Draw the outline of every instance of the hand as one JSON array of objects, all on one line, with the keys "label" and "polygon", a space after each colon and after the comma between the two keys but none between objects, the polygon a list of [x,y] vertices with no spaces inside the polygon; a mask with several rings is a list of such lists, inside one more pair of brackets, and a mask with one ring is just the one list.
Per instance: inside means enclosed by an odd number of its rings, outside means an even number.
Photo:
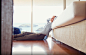
[{"label": "hand", "polygon": [[53,22],[55,17],[57,16],[53,16],[50,21]]}]

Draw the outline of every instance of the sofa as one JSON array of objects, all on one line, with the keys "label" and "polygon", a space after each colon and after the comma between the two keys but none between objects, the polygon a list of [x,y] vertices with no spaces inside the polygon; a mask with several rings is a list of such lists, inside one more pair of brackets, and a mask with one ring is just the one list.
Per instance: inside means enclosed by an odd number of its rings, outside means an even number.
[{"label": "sofa", "polygon": [[61,42],[68,45],[69,46],[70,46],[84,53],[86,53],[86,1],[75,1],[69,5],[57,18],[52,24],[52,26],[51,26],[53,30],[52,32],[53,36],[52,37]]}]

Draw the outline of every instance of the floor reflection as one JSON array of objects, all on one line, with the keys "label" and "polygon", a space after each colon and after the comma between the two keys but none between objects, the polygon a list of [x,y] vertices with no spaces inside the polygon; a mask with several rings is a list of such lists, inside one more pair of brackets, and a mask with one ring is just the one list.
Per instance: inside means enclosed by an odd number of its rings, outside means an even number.
[{"label": "floor reflection", "polygon": [[79,52],[74,49],[69,47],[65,45],[60,43],[61,42],[56,42],[52,41],[52,38],[47,38],[49,39],[42,41],[44,40],[40,41],[13,41],[12,54],[13,55],[19,54],[17,55],[21,54],[19,55],[26,55],[24,54],[31,55],[43,55],[41,54],[46,55],[60,55],[64,54],[65,55],[69,55],[74,54],[72,55],[76,54],[74,55],[79,54],[81,54]]},{"label": "floor reflection", "polygon": [[[50,53],[50,49],[52,44],[51,43],[50,44],[51,40],[47,39],[49,40],[39,41],[13,41],[12,54],[12,55],[19,54],[31,54],[35,55],[36,54],[42,54],[46,55]],[[50,41],[50,42],[49,42],[49,41]]]},{"label": "floor reflection", "polygon": [[20,54],[31,54],[31,46],[25,47],[27,46],[23,46],[19,45],[21,46],[13,47],[12,51],[14,52],[12,53],[13,55]]},{"label": "floor reflection", "polygon": [[53,44],[55,43],[53,43],[51,38],[49,38],[45,41],[48,43],[49,50],[52,50]]}]

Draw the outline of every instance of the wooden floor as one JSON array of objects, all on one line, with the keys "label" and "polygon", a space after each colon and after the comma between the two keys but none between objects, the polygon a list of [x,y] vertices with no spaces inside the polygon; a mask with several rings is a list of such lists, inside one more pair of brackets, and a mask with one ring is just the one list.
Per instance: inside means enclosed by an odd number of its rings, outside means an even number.
[{"label": "wooden floor", "polygon": [[82,53],[81,52],[74,49],[68,46],[57,41],[53,41],[55,40],[49,37],[47,40],[43,41],[13,41],[12,54],[13,55],[86,55]]}]

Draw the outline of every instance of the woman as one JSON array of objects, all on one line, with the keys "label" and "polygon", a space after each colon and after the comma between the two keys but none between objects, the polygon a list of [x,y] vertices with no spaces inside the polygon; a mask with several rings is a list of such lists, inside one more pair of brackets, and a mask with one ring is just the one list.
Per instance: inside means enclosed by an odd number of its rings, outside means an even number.
[{"label": "woman", "polygon": [[52,22],[48,22],[43,31],[39,33],[26,32],[25,32],[22,34],[13,35],[13,40],[46,40],[49,35],[49,32],[52,30],[51,25],[54,20],[56,17],[57,16],[53,16],[50,21]]}]

